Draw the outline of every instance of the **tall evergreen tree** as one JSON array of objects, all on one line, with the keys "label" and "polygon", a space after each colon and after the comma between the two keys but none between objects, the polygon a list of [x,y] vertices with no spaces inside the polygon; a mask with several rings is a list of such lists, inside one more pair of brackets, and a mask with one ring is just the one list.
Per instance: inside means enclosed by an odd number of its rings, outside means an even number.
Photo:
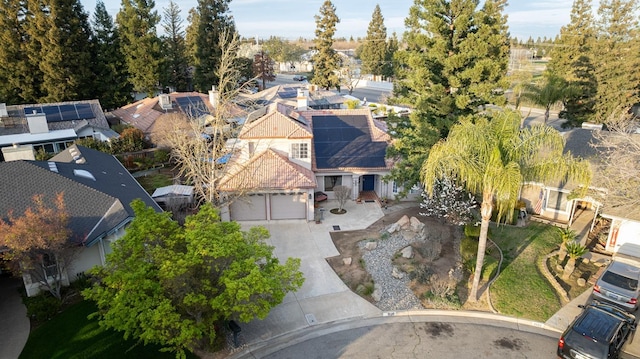
[{"label": "tall evergreen tree", "polygon": [[606,123],[621,117],[627,117],[631,107],[640,101],[638,91],[640,83],[640,74],[638,70],[640,66],[640,40],[638,35],[637,0],[601,0],[598,10],[598,42],[595,48],[596,70],[596,77],[598,82],[594,110],[594,121],[601,123]]},{"label": "tall evergreen tree", "polygon": [[367,35],[360,56],[362,63],[362,72],[371,74],[377,76],[384,74],[386,66],[386,62],[388,58],[387,53],[387,30],[384,24],[384,19],[380,9],[380,6],[377,4],[374,10],[371,21],[368,26]]},{"label": "tall evergreen tree", "polygon": [[94,50],[94,59],[93,68],[96,78],[93,91],[94,97],[99,99],[102,107],[108,110],[114,109],[129,103],[132,99],[133,88],[128,79],[128,74],[125,64],[125,59],[120,47],[121,45],[119,34],[115,26],[112,18],[108,13],[103,1],[97,1],[92,23],[93,27],[93,35],[92,42]]},{"label": "tall evergreen tree", "polygon": [[386,45],[385,62],[382,74],[385,78],[389,78],[394,76],[395,72],[393,60],[394,55],[399,48],[399,41],[395,32],[394,32],[388,40]]},{"label": "tall evergreen tree", "polygon": [[49,102],[86,99],[91,96],[91,90],[94,77],[92,72],[90,39],[91,31],[88,20],[88,15],[84,10],[80,0],[46,0],[45,19],[47,23],[44,37],[40,38],[41,44],[41,56],[38,62],[43,75],[42,89],[43,95],[42,100]]},{"label": "tall evergreen tree", "polygon": [[334,37],[336,30],[336,26],[340,21],[336,14],[335,7],[330,0],[325,0],[321,6],[319,15],[315,15],[316,28],[315,33],[316,37],[314,41],[316,53],[312,57],[312,61],[314,68],[314,75],[311,82],[327,90],[339,84],[339,79],[336,72],[340,69],[340,60],[339,56],[333,48]]},{"label": "tall evergreen tree", "polygon": [[429,2],[415,0],[405,24],[408,29],[405,35],[407,50],[397,51],[395,59],[398,63],[396,73],[398,80],[395,85],[393,103],[411,104],[414,110],[408,118],[390,116],[389,121],[395,140],[388,150],[388,157],[402,159],[392,171],[391,176],[396,182],[405,184],[403,194],[419,181],[419,170],[428,155],[430,147],[440,139],[446,137],[450,127],[463,117],[476,113],[486,104],[502,105],[505,101],[501,89],[507,89],[506,74],[509,57],[509,46],[506,17],[503,13],[506,0],[486,0],[482,8],[478,9],[479,0],[458,0]]},{"label": "tall evergreen tree", "polygon": [[164,17],[162,26],[166,35],[162,37],[164,65],[162,80],[163,85],[168,85],[176,89],[176,91],[186,91],[188,87],[188,83],[189,79],[187,50],[185,37],[185,33],[183,29],[183,21],[180,15],[180,10],[176,2],[170,1],[168,7],[164,9]]},{"label": "tall evergreen tree", "polygon": [[551,51],[551,59],[547,67],[548,72],[552,75],[564,78],[570,86],[576,89],[575,95],[567,98],[564,110],[560,112],[560,118],[566,119],[571,126],[579,126],[582,122],[587,121],[593,112],[594,102],[597,86],[593,56],[594,44],[596,35],[593,16],[591,12],[591,0],[575,0],[571,12],[571,22],[560,29],[560,36]]},{"label": "tall evergreen tree", "polygon": [[0,17],[0,52],[0,102],[11,104],[18,104],[23,102],[22,95],[20,89],[24,85],[22,75],[26,70],[28,60],[23,50],[25,38],[25,32],[22,21],[25,11],[22,0],[7,0],[0,2],[0,13],[4,15]]},{"label": "tall evergreen tree", "polygon": [[192,23],[190,32],[195,34],[194,45],[195,56],[194,57],[195,64],[194,83],[195,89],[202,92],[206,91],[214,85],[218,85],[219,79],[216,73],[220,62],[221,52],[219,41],[220,37],[225,31],[231,34],[236,33],[235,24],[232,17],[228,14],[230,0],[198,0],[198,5],[196,11],[196,24]]},{"label": "tall evergreen tree", "polygon": [[40,60],[42,51],[41,41],[45,36],[48,26],[45,11],[45,7],[41,0],[27,0],[27,11],[25,12],[24,25],[25,35],[22,50],[24,54],[25,58],[20,89],[20,96],[25,103],[37,103],[43,96],[42,88],[43,74],[38,64]]},{"label": "tall evergreen tree", "polygon": [[157,36],[155,26],[160,22],[160,17],[154,9],[156,3],[152,0],[122,0],[122,6],[116,18],[120,33],[123,53],[125,57],[130,82],[133,86],[134,90],[138,92],[145,92],[150,96],[154,96],[160,79],[161,58],[160,53],[160,42]]}]

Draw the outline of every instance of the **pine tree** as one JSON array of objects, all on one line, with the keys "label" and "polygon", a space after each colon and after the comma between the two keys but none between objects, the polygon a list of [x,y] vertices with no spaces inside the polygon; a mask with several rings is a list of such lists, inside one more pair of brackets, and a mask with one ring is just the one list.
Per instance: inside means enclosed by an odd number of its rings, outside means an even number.
[{"label": "pine tree", "polygon": [[394,68],[393,59],[394,55],[399,48],[399,43],[396,32],[394,32],[387,42],[386,47],[385,59],[385,63],[382,74],[385,78],[389,78],[394,76],[395,72]]},{"label": "pine tree", "polygon": [[48,3],[48,13],[44,16],[48,23],[45,35],[41,40],[41,58],[39,64],[43,74],[42,92],[44,96],[42,100],[49,102],[88,99],[94,77],[92,72],[90,39],[91,31],[88,20],[88,15],[84,10],[79,0],[51,0],[44,3]]},{"label": "pine tree", "polygon": [[45,36],[46,31],[48,27],[43,3],[39,0],[27,0],[27,10],[24,19],[25,39],[22,50],[25,57],[20,87],[20,96],[25,103],[37,103],[43,96],[42,88],[43,74],[38,65],[41,57],[42,51],[41,41]]},{"label": "pine tree", "polygon": [[177,91],[187,91],[189,78],[188,66],[187,49],[185,39],[185,33],[183,29],[183,23],[178,5],[171,0],[168,7],[164,9],[163,29],[166,35],[162,37],[164,65],[162,80],[163,85],[168,85],[172,87]]},{"label": "pine tree", "polygon": [[315,16],[316,28],[315,33],[316,37],[314,41],[316,53],[312,57],[312,61],[314,68],[314,74],[311,82],[327,90],[339,84],[339,79],[336,73],[340,68],[340,60],[339,56],[333,48],[334,37],[336,30],[336,24],[340,21],[335,12],[336,9],[330,0],[325,0],[320,9],[320,14]]},{"label": "pine tree", "polygon": [[453,0],[452,1],[420,2],[413,5],[405,22],[408,29],[405,35],[407,49],[396,53],[397,68],[396,75],[399,79],[395,84],[393,103],[410,104],[414,110],[409,117],[390,117],[389,122],[395,141],[388,151],[388,156],[401,159],[392,171],[391,178],[403,184],[405,192],[419,181],[419,169],[428,155],[430,147],[440,139],[446,137],[450,127],[464,117],[475,113],[488,104],[503,105],[505,100],[501,89],[506,89],[508,85],[505,77],[509,58],[509,45],[506,18],[503,13],[506,0],[487,0],[482,8],[477,10],[478,0]]},{"label": "pine tree", "polygon": [[575,0],[572,7],[570,24],[562,27],[560,31],[560,36],[551,52],[551,58],[546,70],[551,74],[565,79],[569,85],[576,89],[576,95],[566,99],[565,109],[559,113],[560,118],[566,119],[571,126],[578,126],[592,115],[597,84],[595,76],[595,67],[593,57],[593,47],[596,36],[593,24],[594,20],[591,11],[591,0]]},{"label": "pine tree", "polygon": [[384,19],[379,5],[376,5],[370,22],[368,28],[367,33],[360,57],[362,61],[362,72],[378,76],[383,75],[385,72],[387,56],[388,51],[386,42],[387,40],[387,30],[384,24]]},{"label": "pine tree", "polygon": [[131,95],[133,88],[128,79],[128,73],[126,69],[124,56],[121,50],[121,44],[118,32],[115,26],[112,18],[107,11],[103,1],[97,1],[92,23],[93,27],[93,34],[92,43],[94,51],[94,59],[93,68],[96,78],[93,91],[94,97],[99,99],[102,107],[108,110],[114,109],[129,103],[132,99]]},{"label": "pine tree", "polygon": [[23,102],[20,89],[23,85],[22,75],[26,69],[28,60],[23,51],[24,25],[21,20],[24,16],[24,10],[21,0],[9,0],[0,2],[0,13],[4,14],[0,18],[0,52],[0,102],[11,104],[18,104]]},{"label": "pine tree", "polygon": [[194,58],[195,62],[194,85],[195,89],[202,92],[206,91],[215,85],[218,85],[219,79],[216,73],[220,61],[221,51],[219,43],[220,36],[226,31],[231,34],[236,33],[235,24],[232,17],[228,14],[230,0],[198,0],[196,23],[192,23],[190,32],[195,34],[194,44],[195,52]]},{"label": "pine tree", "polygon": [[116,17],[116,21],[119,27],[122,44],[122,49],[125,56],[129,79],[135,91],[144,92],[150,96],[154,96],[159,82],[161,61],[160,50],[160,42],[156,33],[155,26],[160,22],[160,17],[154,9],[156,3],[152,0],[122,0],[122,7]]},{"label": "pine tree", "polygon": [[637,0],[601,0],[598,10],[598,40],[595,49],[597,88],[594,110],[594,122],[605,123],[629,116],[629,111],[633,105],[639,102],[638,88],[640,84],[638,69],[640,65],[640,41],[638,37]]}]

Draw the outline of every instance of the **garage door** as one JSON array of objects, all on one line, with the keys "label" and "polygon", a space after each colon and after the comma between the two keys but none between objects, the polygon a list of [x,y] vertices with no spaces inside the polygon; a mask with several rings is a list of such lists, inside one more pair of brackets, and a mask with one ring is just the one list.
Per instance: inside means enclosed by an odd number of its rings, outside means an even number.
[{"label": "garage door", "polygon": [[306,219],[307,202],[306,201],[306,194],[302,193],[282,193],[278,194],[271,194],[271,219]]},{"label": "garage door", "polygon": [[254,195],[250,195],[236,199],[230,206],[230,216],[232,220],[240,221],[247,220],[266,220],[266,196],[262,194],[256,194]]}]

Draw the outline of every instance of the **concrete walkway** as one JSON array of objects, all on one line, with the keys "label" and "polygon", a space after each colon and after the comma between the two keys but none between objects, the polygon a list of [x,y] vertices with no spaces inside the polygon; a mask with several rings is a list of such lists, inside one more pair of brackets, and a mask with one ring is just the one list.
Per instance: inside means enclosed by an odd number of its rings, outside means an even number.
[{"label": "concrete walkway", "polygon": [[22,279],[0,277],[0,359],[13,359],[18,358],[26,343],[29,336],[30,328],[30,323],[26,314],[26,309],[19,294],[18,290],[23,284]]}]

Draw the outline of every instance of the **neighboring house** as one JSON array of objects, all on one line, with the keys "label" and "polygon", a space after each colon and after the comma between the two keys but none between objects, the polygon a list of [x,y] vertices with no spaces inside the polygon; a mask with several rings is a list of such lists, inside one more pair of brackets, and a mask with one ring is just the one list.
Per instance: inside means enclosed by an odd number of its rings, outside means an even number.
[{"label": "neighboring house", "polygon": [[[66,277],[67,282],[76,279],[78,273],[84,272],[96,265],[105,264],[105,255],[111,252],[111,243],[123,236],[126,225],[135,217],[130,204],[137,197],[159,212],[163,211],[114,156],[80,146],[72,145],[48,161],[26,161],[22,160],[0,163],[0,180],[3,184],[0,188],[0,212],[3,216],[12,210],[17,216],[33,205],[33,195],[44,195],[46,200],[51,200],[59,193],[63,193],[66,207],[70,215],[69,227],[72,232],[71,240],[82,244],[82,248],[67,270]],[[33,283],[29,276],[23,277],[28,296],[36,295],[40,289],[40,283]]]},{"label": "neighboring house", "polygon": [[120,135],[111,130],[98,100],[87,100],[44,104],[12,105],[0,104],[0,148],[22,145],[31,145],[34,151],[42,150],[52,154],[57,153],[65,149],[78,139],[85,138],[94,138],[101,141],[107,141]]},{"label": "neighboring house", "polygon": [[[572,190],[576,189],[576,183],[569,182],[562,185],[550,183],[528,183],[524,185],[520,196],[527,204],[527,208],[530,213],[535,213],[539,218],[563,225],[570,225],[580,217],[585,216],[590,219],[589,230],[593,230],[594,224],[598,216],[609,219],[611,224],[604,249],[609,252],[616,252],[623,243],[632,243],[640,245],[640,217],[622,209],[608,207],[606,201],[606,188],[597,182],[596,178],[592,183],[586,196],[575,198],[571,196]],[[594,146],[597,142],[592,129],[580,128],[562,133],[566,138],[565,152],[569,151],[576,157],[588,160],[594,164],[593,169],[597,170],[597,152]]]},{"label": "neighboring house", "polygon": [[208,95],[202,94],[198,92],[175,92],[167,94],[161,94],[152,98],[145,98],[115,110],[110,113],[122,123],[127,124],[139,129],[148,136],[152,135],[154,126],[159,118],[165,114],[180,113],[186,114],[192,118],[198,118],[211,112],[217,103],[218,92],[213,88]]},{"label": "neighboring house", "polygon": [[319,88],[315,85],[307,84],[305,85],[301,84],[299,85],[282,85],[274,86],[254,94],[240,94],[236,102],[240,107],[258,109],[269,104],[278,103],[283,104],[291,108],[295,108],[301,110],[305,110],[309,108],[317,110],[328,109],[340,109],[344,107],[344,103],[349,99],[340,94]]},{"label": "neighboring house", "polygon": [[155,189],[151,197],[164,209],[172,210],[178,208],[185,208],[194,204],[194,186],[179,185],[175,184],[174,185],[166,186]]},{"label": "neighboring house", "polygon": [[[229,206],[227,219],[238,220],[314,219],[313,195],[315,191],[324,191],[330,199],[335,198],[333,189],[340,185],[352,188],[351,199],[356,200],[363,193],[378,197],[394,198],[400,188],[392,182],[386,182],[383,177],[390,173],[393,162],[385,158],[386,150],[390,140],[383,123],[373,119],[369,109],[347,110],[304,110],[304,93],[299,91],[297,111],[281,103],[273,104],[243,126],[234,145],[235,151],[227,174],[219,186],[222,191],[242,195]],[[414,199],[419,196],[417,189],[408,199]]]}]

